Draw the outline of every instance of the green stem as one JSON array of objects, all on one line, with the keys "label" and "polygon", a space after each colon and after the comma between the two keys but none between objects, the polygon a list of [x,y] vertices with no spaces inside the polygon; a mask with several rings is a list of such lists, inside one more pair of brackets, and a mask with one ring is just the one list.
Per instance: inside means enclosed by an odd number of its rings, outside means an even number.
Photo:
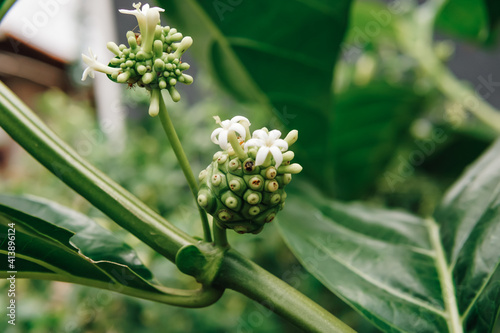
[{"label": "green stem", "polygon": [[[198,244],[195,240],[170,224],[144,204],[83,159],[60,139],[26,106],[4,85],[0,83],[0,124],[8,134],[49,170],[117,223],[140,239],[156,251],[174,262],[176,255],[181,247]],[[232,250],[227,250],[213,285],[230,288],[241,293],[267,307],[308,332],[354,332],[334,316],[295,289]],[[204,302],[208,304],[216,300],[221,290],[211,290],[199,295],[196,291],[185,291],[191,297],[176,301],[169,297],[169,302],[186,303],[182,306],[200,305]],[[159,295],[155,296],[146,292],[126,289],[124,293],[161,302],[167,299]],[[224,245],[225,233],[215,234],[219,244]],[[44,278],[40,275],[27,275],[26,277]],[[82,278],[78,283],[91,285]],[[161,102],[161,109],[166,108]],[[57,277],[53,275],[47,278]]]},{"label": "green stem", "polygon": [[78,155],[74,150],[65,143],[54,133],[21,101],[2,83],[0,83],[0,124],[5,131],[30,154],[55,175],[118,224],[136,236],[156,251],[173,262],[178,251],[183,246],[196,243],[194,239],[172,225],[127,191]]},{"label": "green stem", "polygon": [[238,140],[234,131],[230,130],[228,134],[228,140],[232,147],[235,153],[241,161],[243,161],[248,158],[247,154],[245,153]]},{"label": "green stem", "polygon": [[333,315],[298,291],[278,278],[271,274],[233,250],[228,250],[222,263],[216,282],[227,288],[232,289],[241,293],[252,299],[288,320],[295,325],[307,332],[318,332],[329,333],[333,332],[346,333],[356,332]]},{"label": "green stem", "polygon": [[460,317],[459,308],[455,294],[455,287],[453,279],[453,273],[447,262],[446,257],[447,257],[441,241],[441,236],[439,226],[434,220],[427,220],[427,225],[429,232],[429,238],[432,246],[436,254],[435,259],[436,266],[439,279],[441,285],[442,297],[444,301],[444,305],[446,314],[445,318],[448,326],[449,332],[458,333],[463,333],[464,331]]},{"label": "green stem", "polygon": [[0,8],[0,21],[2,20],[11,7],[15,4],[16,0],[5,0],[3,4]]},{"label": "green stem", "polygon": [[215,245],[223,249],[229,248],[229,244],[227,238],[227,229],[219,227],[214,221],[214,229],[213,227]]},{"label": "green stem", "polygon": [[442,63],[433,50],[433,31],[436,17],[446,4],[447,0],[435,0],[428,1],[417,10],[411,19],[406,19],[400,20],[399,33],[399,42],[405,51],[416,59],[420,66],[443,94],[450,100],[462,106],[468,110],[473,114],[481,121],[500,134],[500,112],[494,108],[489,104],[471,88],[466,84],[460,82],[450,70]]},{"label": "green stem", "polygon": [[[100,171],[84,160],[51,131],[39,118],[2,83],[0,83],[0,124],[5,131],[29,153],[50,171],[117,223],[147,244],[153,249],[173,262],[179,249],[188,244],[196,244],[195,240],[170,224],[135,197],[110,179]],[[210,288],[202,288],[198,290],[180,290],[157,286],[163,289],[163,293],[158,294],[127,287],[116,291],[129,295],[185,307],[199,307],[206,306],[216,301],[223,291]],[[78,278],[76,282],[72,277],[61,277],[57,280],[77,283],[106,289],[110,289],[108,282],[103,284],[90,279]]]},{"label": "green stem", "polygon": [[[156,286],[162,292],[153,292],[122,285],[117,285],[112,283],[84,278],[51,273],[21,272],[17,272],[15,278],[40,279],[73,283],[108,290],[122,294],[156,302],[188,308],[197,308],[206,307],[216,302],[223,295],[223,290],[208,288],[202,288],[195,290],[179,290]],[[0,279],[8,276],[0,273]]]},{"label": "green stem", "polygon": [[183,149],[167,110],[164,97],[160,94],[160,110],[159,115],[163,128],[172,147],[193,195],[201,218],[204,236],[204,239],[207,243],[212,241],[208,219],[205,211],[197,204],[198,189],[198,185],[186,155]]}]

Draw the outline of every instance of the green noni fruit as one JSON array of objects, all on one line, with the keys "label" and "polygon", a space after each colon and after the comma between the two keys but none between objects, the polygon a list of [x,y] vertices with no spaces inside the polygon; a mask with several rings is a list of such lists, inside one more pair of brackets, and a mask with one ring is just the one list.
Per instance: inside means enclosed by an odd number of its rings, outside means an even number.
[{"label": "green noni fruit", "polygon": [[229,120],[221,121],[216,117],[217,122],[222,126],[213,132],[212,141],[221,146],[222,150],[215,153],[211,164],[199,174],[200,186],[198,194],[198,204],[214,218],[214,222],[220,227],[234,230],[239,233],[259,233],[266,223],[272,222],[279,210],[283,209],[286,198],[285,186],[290,183],[293,174],[299,173],[303,167],[297,164],[289,164],[294,156],[293,152],[287,151],[288,147],[296,141],[298,134],[296,130],[291,131],[284,140],[279,138],[282,132],[275,130],[269,131],[265,128],[255,131],[250,139],[249,129],[250,123],[245,117],[237,116]]}]

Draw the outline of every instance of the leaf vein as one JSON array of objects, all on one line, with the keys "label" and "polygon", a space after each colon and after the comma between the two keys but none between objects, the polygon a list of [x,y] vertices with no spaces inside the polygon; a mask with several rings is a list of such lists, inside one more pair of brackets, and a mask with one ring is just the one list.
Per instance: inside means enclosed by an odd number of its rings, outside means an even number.
[{"label": "leaf vein", "polygon": [[428,303],[418,299],[414,298],[387,285],[381,282],[374,279],[360,270],[353,266],[348,263],[337,256],[327,247],[313,238],[309,236],[308,240],[314,245],[319,247],[329,255],[336,261],[340,264],[348,269],[362,278],[366,281],[390,294],[395,296],[415,305],[419,306],[444,317],[445,316],[444,312],[439,309],[434,307]]}]

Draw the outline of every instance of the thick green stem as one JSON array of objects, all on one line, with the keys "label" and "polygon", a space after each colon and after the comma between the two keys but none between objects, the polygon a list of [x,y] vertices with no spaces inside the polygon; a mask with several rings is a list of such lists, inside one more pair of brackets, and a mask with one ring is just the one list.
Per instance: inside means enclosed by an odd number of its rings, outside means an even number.
[{"label": "thick green stem", "polygon": [[224,249],[229,247],[229,244],[227,238],[227,229],[219,227],[215,222],[214,224],[214,229],[213,227],[215,246],[219,247]]},{"label": "thick green stem", "polygon": [[[194,308],[206,307],[216,302],[222,295],[225,290],[204,287],[194,290],[175,289],[157,285],[153,286],[159,291],[153,291],[135,288],[119,282],[111,277],[111,281],[103,281],[72,275],[60,268],[49,264],[45,261],[36,259],[25,255],[16,254],[16,258],[19,257],[46,268],[49,273],[35,272],[25,272],[21,271],[16,273],[16,278],[38,279],[42,279],[72,283],[108,290],[131,296],[176,306]],[[5,278],[9,277],[9,273],[0,271],[0,278]],[[4,250],[0,252],[7,254]]]},{"label": "thick green stem", "polygon": [[160,111],[159,115],[163,128],[172,147],[187,181],[196,203],[201,219],[204,235],[204,239],[207,243],[212,241],[209,223],[206,213],[197,203],[198,189],[198,185],[186,155],[183,149],[167,110],[163,96],[160,93]]},{"label": "thick green stem", "polygon": [[[100,171],[84,160],[51,131],[47,126],[4,85],[0,82],[0,123],[3,129],[29,153],[50,171],[117,223],[147,244],[153,249],[170,260],[175,262],[175,257],[180,248],[189,244],[196,244],[195,240],[170,224],[135,197],[110,179]],[[157,286],[164,289],[164,294],[157,294],[126,287],[116,291],[129,295],[185,307],[201,307],[211,304],[221,297],[223,290],[208,288],[202,288],[198,290],[181,290]],[[56,280],[76,283],[110,290],[111,284],[75,277],[68,277],[63,274],[58,276]]]},{"label": "thick green stem", "polygon": [[323,308],[308,298],[292,287],[252,262],[233,250],[228,250],[222,263],[216,282],[227,288],[232,289],[241,293],[252,299],[288,320],[300,328],[307,332],[321,332],[325,333],[338,332],[351,333],[355,331]]},{"label": "thick green stem", "polygon": [[[44,166],[113,220],[171,261],[175,261],[176,255],[181,248],[188,245],[196,245],[196,241],[170,224],[144,204],[83,159],[60,139],[5,86],[0,83],[0,123],[7,133]],[[309,332],[354,332],[350,328],[324,309],[290,286],[234,251],[229,249],[224,254],[214,285],[222,288],[215,290],[185,291],[187,298],[175,299],[180,295],[155,296],[135,290],[125,290],[124,293],[161,302],[178,303],[182,306],[198,306],[212,303],[219,297],[222,290],[227,287],[244,294],[286,318],[299,327]],[[221,230],[216,236],[220,245],[225,245],[225,231]],[[81,279],[78,283],[95,286]],[[54,275],[45,278],[56,278]],[[160,109],[164,109],[163,102]]]},{"label": "thick green stem", "polygon": [[171,225],[155,212],[96,168],[83,159],[54,133],[21,101],[2,83],[0,83],[0,124],[5,131],[29,153],[50,171],[118,224],[136,236],[156,251],[172,261],[180,248],[188,244],[193,244],[197,242],[182,231]]}]

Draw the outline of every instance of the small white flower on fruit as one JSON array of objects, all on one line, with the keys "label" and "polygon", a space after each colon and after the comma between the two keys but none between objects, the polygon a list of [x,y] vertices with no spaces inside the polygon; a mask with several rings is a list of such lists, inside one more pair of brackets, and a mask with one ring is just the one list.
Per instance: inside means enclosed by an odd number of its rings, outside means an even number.
[{"label": "small white flower on fruit", "polygon": [[268,133],[267,131],[261,129],[254,131],[252,139],[248,140],[245,144],[245,149],[248,149],[248,147],[259,147],[256,158],[256,166],[262,165],[270,153],[274,159],[276,163],[275,167],[278,168],[283,161],[283,152],[288,149],[288,145],[286,141],[278,138],[281,136],[281,132],[278,130],[273,130]]},{"label": "small white flower on fruit", "polygon": [[166,11],[162,8],[158,7],[150,7],[149,4],[144,4],[141,11],[141,2],[137,3],[134,3],[133,6],[137,10],[132,10],[120,9],[119,12],[123,14],[134,15],[137,19],[139,27],[141,33],[142,45],[144,52],[151,52],[153,47],[154,36],[156,27],[160,19],[160,12]]},{"label": "small white flower on fruit", "polygon": [[229,120],[225,120],[221,122],[220,118],[218,116],[214,117],[214,118],[218,124],[220,124],[221,128],[218,128],[213,131],[211,137],[212,142],[219,145],[223,150],[227,150],[229,145],[228,140],[229,131],[233,131],[243,138],[247,137],[246,136],[246,129],[251,125],[248,119],[242,116],[236,116]]}]

